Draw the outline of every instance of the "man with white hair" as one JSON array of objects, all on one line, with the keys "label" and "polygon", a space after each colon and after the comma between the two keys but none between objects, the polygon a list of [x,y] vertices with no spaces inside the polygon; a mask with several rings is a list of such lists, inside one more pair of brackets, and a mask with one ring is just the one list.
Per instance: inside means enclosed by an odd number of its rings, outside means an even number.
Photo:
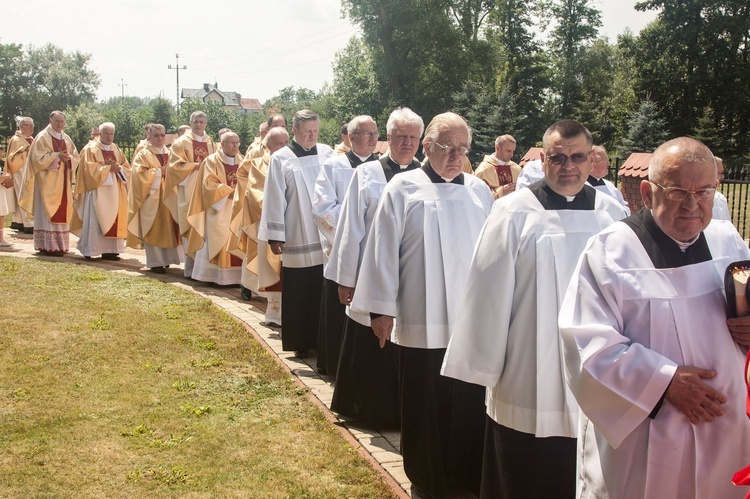
[{"label": "man with white hair", "polygon": [[[313,218],[325,240],[326,267],[328,264],[342,203],[352,177],[357,167],[362,164],[377,159],[377,155],[373,154],[379,137],[377,126],[373,118],[367,115],[354,117],[347,125],[347,132],[350,148],[347,152],[333,156],[324,163],[318,176],[313,197]],[[345,314],[345,305],[340,303],[338,295],[338,285],[334,280],[325,279],[321,309],[322,314],[319,329],[317,355],[317,371],[322,374],[336,375],[343,333]]]},{"label": "man with white hair", "polygon": [[423,145],[427,160],[422,168],[399,175],[386,185],[373,220],[352,302],[352,309],[371,313],[371,325],[382,347],[391,340],[396,346],[401,403],[401,449],[406,475],[412,480],[412,497],[448,497],[459,494],[478,493],[482,451],[484,392],[480,387],[440,376],[440,368],[452,331],[474,246],[494,200],[486,185],[476,177],[462,172],[463,161],[471,145],[471,134],[465,119],[454,113],[444,113],[435,117],[426,128]]},{"label": "man with white hair", "polygon": [[628,204],[620,191],[613,183],[605,178],[609,172],[610,161],[606,149],[602,146],[596,145],[592,147],[593,153],[592,170],[587,181],[587,183],[593,187],[598,191],[611,196],[620,203],[628,216],[631,214]]},{"label": "man with white hair", "polygon": [[69,251],[69,232],[73,209],[72,188],[72,173],[80,158],[77,149],[68,135],[64,133],[66,118],[62,111],[56,110],[50,114],[49,125],[37,135],[29,150],[23,187],[19,201],[21,208],[34,217],[34,245],[36,250],[43,254],[51,256],[62,256]]},{"label": "man with white hair", "polygon": [[377,337],[372,334],[369,314],[356,313],[349,308],[355,290],[361,262],[368,238],[368,234],[385,185],[398,175],[422,167],[415,157],[424,128],[423,119],[408,108],[398,108],[391,113],[386,124],[387,137],[390,147],[390,154],[358,166],[347,189],[341,209],[329,261],[324,276],[338,284],[339,301],[348,307],[331,407],[335,412],[379,428],[400,428],[400,408],[395,346],[389,341],[381,349]]},{"label": "man with white hair", "polygon": [[102,259],[111,260],[120,260],[119,254],[124,251],[128,217],[127,186],[130,174],[130,165],[121,150],[113,141],[115,133],[115,124],[108,122],[99,125],[100,137],[81,150],[81,161],[76,171],[76,182],[74,194],[74,212],[71,224],[71,231],[79,237],[77,249],[87,258],[101,255]]},{"label": "man with white hair", "polygon": [[[187,248],[187,236],[190,226],[187,220],[188,207],[196,182],[196,173],[203,160],[217,150],[213,140],[205,131],[207,123],[206,114],[200,111],[194,111],[190,117],[190,130],[188,130],[175,141],[170,149],[170,161],[167,169],[163,202],[169,209],[174,219],[179,225],[180,234],[184,248]],[[188,255],[186,250],[184,273],[185,277],[191,277],[194,262],[192,257]]]},{"label": "man with white hair", "polygon": [[183,260],[183,249],[179,239],[177,225],[162,200],[164,193],[165,170],[168,164],[169,154],[165,144],[166,137],[164,125],[153,123],[148,132],[148,145],[135,155],[132,162],[132,170],[129,188],[128,233],[128,246],[135,247],[142,243],[145,250],[147,268],[156,273],[163,274],[171,264],[179,265]]},{"label": "man with white hair", "polygon": [[227,131],[221,135],[220,149],[206,158],[201,164],[197,173],[196,185],[188,209],[187,220],[191,227],[188,233],[188,242],[184,252],[195,257],[192,278],[199,281],[210,282],[220,285],[232,285],[240,283],[242,259],[227,252],[227,245],[230,235],[230,224],[232,200],[237,183],[236,172],[243,158],[239,151],[239,137],[235,132]]},{"label": "man with white hair", "polygon": [[328,145],[318,143],[319,123],[318,115],[309,110],[300,110],[293,116],[293,138],[288,146],[276,152],[271,158],[265,185],[263,210],[258,238],[267,241],[274,255],[282,255],[284,291],[282,295],[282,319],[283,323],[282,346],[284,351],[295,351],[296,357],[305,358],[316,346],[317,330],[320,314],[320,304],[323,281],[323,240],[312,218],[312,201],[315,184],[321,165],[334,153]]},{"label": "man with white hair", "polygon": [[5,171],[12,176],[12,192],[8,192],[14,206],[12,222],[10,228],[22,232],[29,233],[33,233],[33,219],[25,210],[21,209],[18,203],[23,183],[25,168],[25,163],[30,148],[33,141],[34,123],[32,117],[16,117],[16,121],[18,129],[8,142],[5,165]]},{"label": "man with white hair", "polygon": [[750,251],[730,222],[712,220],[712,206],[716,185],[716,165],[711,151],[696,139],[682,137],[664,143],[655,150],[649,164],[648,178],[639,186],[645,209],[591,237],[579,262],[563,302],[559,320],[568,383],[583,411],[578,458],[579,497],[702,497],[741,498],[746,493],[731,483],[733,473],[750,462],[750,419],[746,416],[745,354],[729,332],[724,291],[724,274],[729,264],[750,258]]},{"label": "man with white hair", "polygon": [[[265,183],[271,156],[288,145],[289,135],[284,126],[273,126],[263,140],[263,155],[249,161],[245,158],[238,173],[238,183],[233,204],[233,213],[236,206],[240,206],[230,225],[230,229],[236,238],[236,249],[243,257],[243,263],[241,281],[241,295],[243,299],[250,300],[252,291],[266,297],[267,301],[265,316],[265,325],[271,327],[278,327],[282,325],[281,310],[281,257],[272,253],[267,242],[258,239],[259,225],[262,213]],[[244,186],[240,183],[239,172],[244,169],[247,173]]]},{"label": "man with white hair", "polygon": [[485,156],[484,160],[479,165],[474,173],[477,177],[485,181],[490,188],[495,199],[497,199],[515,191],[518,177],[522,170],[518,164],[512,161],[516,148],[516,140],[508,134],[497,136],[495,143],[495,149],[494,154]]}]

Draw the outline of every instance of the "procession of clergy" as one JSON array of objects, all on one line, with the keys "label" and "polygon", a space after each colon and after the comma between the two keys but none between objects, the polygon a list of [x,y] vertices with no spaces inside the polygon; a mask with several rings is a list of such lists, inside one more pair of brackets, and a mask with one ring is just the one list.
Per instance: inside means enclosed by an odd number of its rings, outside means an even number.
[{"label": "procession of clergy", "polygon": [[[114,142],[115,126],[107,122],[79,154],[64,130],[65,114],[53,111],[49,125],[32,140],[33,122],[21,117],[17,135],[9,142],[6,163],[14,181],[2,184],[19,199],[13,222],[18,230],[33,228],[35,250],[60,257],[69,250],[69,231],[79,236],[77,249],[87,258],[119,259],[126,246],[145,248],[147,266],[156,274],[184,262],[185,277],[221,285],[240,285],[243,299],[267,298],[266,325],[281,326],[283,349],[303,358],[315,352],[319,372],[336,378],[331,410],[380,429],[400,428],[404,469],[412,484],[411,497],[556,497],[743,497],[745,492],[731,483],[734,472],[750,463],[750,420],[746,414],[745,354],[750,340],[750,318],[726,318],[723,274],[730,263],[750,259],[750,251],[730,221],[712,215],[719,182],[716,159],[706,145],[685,136],[665,143],[655,151],[640,189],[645,207],[632,215],[618,190],[602,178],[607,174],[607,151],[594,145],[590,131],[574,120],[560,120],[545,131],[540,158],[521,169],[514,161],[515,139],[503,134],[473,174],[467,158],[473,136],[463,117],[449,112],[434,117],[428,125],[408,107],[392,111],[386,125],[388,152],[375,156],[379,128],[371,116],[356,116],[341,130],[346,142],[335,149],[318,142],[319,116],[306,109],[294,114],[290,138],[283,115],[271,116],[245,155],[239,154],[239,137],[231,131],[220,132],[219,146],[206,134],[206,114],[193,112],[188,130],[167,149],[163,125],[151,124],[130,163]],[[421,144],[425,161],[414,158]]]}]

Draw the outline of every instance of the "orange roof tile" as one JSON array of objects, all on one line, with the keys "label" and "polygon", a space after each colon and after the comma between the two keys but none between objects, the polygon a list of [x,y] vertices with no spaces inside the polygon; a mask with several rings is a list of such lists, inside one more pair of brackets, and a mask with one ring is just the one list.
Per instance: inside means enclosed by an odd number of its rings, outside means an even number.
[{"label": "orange roof tile", "polygon": [[527,162],[533,160],[540,159],[540,153],[543,152],[543,149],[539,147],[532,147],[521,159],[518,163],[522,168]]},{"label": "orange roof tile", "polygon": [[641,178],[648,178],[648,167],[650,159],[652,155],[651,153],[632,153],[622,165],[618,171],[618,175],[621,176]]}]

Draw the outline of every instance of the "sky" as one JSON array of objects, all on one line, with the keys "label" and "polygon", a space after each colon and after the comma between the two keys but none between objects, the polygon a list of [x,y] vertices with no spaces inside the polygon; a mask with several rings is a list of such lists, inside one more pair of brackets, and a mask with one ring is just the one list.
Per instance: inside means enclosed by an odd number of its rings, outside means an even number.
[{"label": "sky", "polygon": [[[218,83],[219,89],[238,92],[245,98],[257,98],[262,102],[276,95],[280,89],[291,86],[319,90],[333,79],[332,65],[336,52],[344,49],[349,39],[359,33],[359,29],[342,17],[340,0],[277,0],[260,2],[255,0],[196,1],[122,0],[115,2],[31,0],[25,2],[11,2],[3,7],[4,22],[0,24],[0,43],[18,43],[37,46],[53,43],[67,52],[79,51],[93,55],[89,67],[101,76],[98,99],[127,95],[146,97],[164,96],[174,102],[177,92],[177,64],[179,60],[179,88],[200,88],[205,83]],[[655,17],[655,12],[642,13],[635,11],[631,0],[593,0],[602,11],[603,26],[599,34],[613,40],[628,27],[636,33]],[[18,19],[24,22],[7,22],[11,19]]]}]

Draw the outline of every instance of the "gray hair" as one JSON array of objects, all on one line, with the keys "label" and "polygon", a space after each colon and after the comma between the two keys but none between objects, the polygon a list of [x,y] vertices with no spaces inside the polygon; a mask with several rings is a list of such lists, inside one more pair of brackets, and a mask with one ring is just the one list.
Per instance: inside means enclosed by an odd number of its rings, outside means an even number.
[{"label": "gray hair", "polygon": [[516,139],[515,141],[514,137],[509,134],[504,134],[506,135],[501,135],[496,138],[494,143],[495,147],[501,146],[507,142],[511,142],[516,145]]},{"label": "gray hair", "polygon": [[435,116],[428,125],[425,131],[425,135],[423,141],[424,146],[426,147],[433,142],[436,142],[440,134],[449,130],[456,126],[465,127],[468,133],[468,146],[470,146],[472,141],[472,131],[463,117],[453,112],[447,112]]},{"label": "gray hair", "polygon": [[53,110],[50,114],[49,116],[50,120],[56,116],[57,115],[62,115],[64,119],[66,116],[62,111],[58,110]]},{"label": "gray hair", "polygon": [[582,135],[584,135],[589,146],[593,146],[593,138],[591,132],[586,127],[576,120],[569,119],[565,119],[557,122],[550,126],[544,133],[542,143],[543,150],[547,151],[551,135],[555,133],[559,134],[562,139],[572,139]]},{"label": "gray hair", "polygon": [[100,132],[100,134],[102,130],[106,128],[111,129],[114,133],[115,129],[115,125],[111,122],[107,122],[100,124],[98,128]]},{"label": "gray hair", "polygon": [[162,130],[160,131],[165,132],[165,128],[164,125],[160,124],[152,123],[149,128],[148,133],[149,137],[155,129]]},{"label": "gray hair", "polygon": [[371,116],[367,115],[361,115],[353,118],[347,125],[347,133],[351,134],[357,132],[362,124],[370,121],[374,123],[376,122]]},{"label": "gray hair", "polygon": [[19,128],[23,125],[28,124],[34,125],[34,122],[32,118],[27,116],[19,116],[15,117],[15,119],[18,128]]},{"label": "gray hair", "polygon": [[682,162],[687,163],[710,163],[713,167],[716,176],[716,160],[709,148],[701,142],[695,139],[688,137],[679,137],[664,143],[656,148],[650,159],[648,171],[648,179],[655,182],[662,180],[662,170],[666,157],[675,156]]},{"label": "gray hair", "polygon": [[296,112],[293,117],[292,123],[294,128],[298,128],[303,122],[310,121],[319,121],[319,115],[308,109],[303,109]]},{"label": "gray hair", "polygon": [[596,154],[600,154],[604,156],[604,157],[609,156],[605,147],[600,145],[595,145],[591,148],[595,155]]},{"label": "gray hair", "polygon": [[390,115],[386,125],[387,134],[392,134],[394,129],[397,125],[416,126],[420,126],[420,137],[424,131],[424,122],[420,116],[407,107],[401,107],[394,110]]},{"label": "gray hair", "polygon": [[207,121],[207,115],[202,111],[194,111],[190,116],[189,122],[192,123],[195,119],[200,118],[205,118]]}]

